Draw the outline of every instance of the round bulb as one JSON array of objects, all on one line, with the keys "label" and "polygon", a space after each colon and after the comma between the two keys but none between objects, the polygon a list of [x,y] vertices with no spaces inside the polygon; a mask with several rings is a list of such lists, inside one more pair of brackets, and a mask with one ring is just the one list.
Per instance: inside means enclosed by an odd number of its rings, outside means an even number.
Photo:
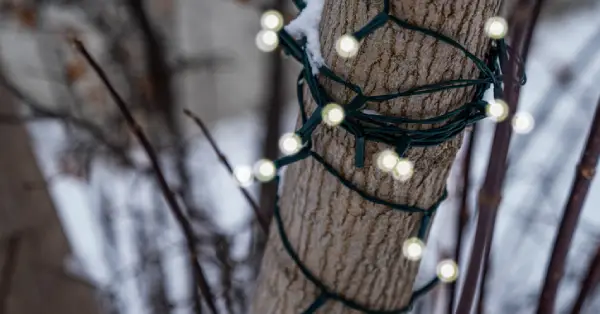
[{"label": "round bulb", "polygon": [[336,50],[339,56],[345,58],[349,58],[355,56],[358,52],[359,44],[355,37],[346,34],[341,36],[336,43]]},{"label": "round bulb", "polygon": [[343,108],[339,104],[333,103],[329,103],[323,108],[322,113],[322,118],[324,123],[330,126],[336,126],[342,123],[345,117],[345,113]]},{"label": "round bulb", "polygon": [[509,112],[508,105],[504,101],[500,99],[496,99],[496,100],[488,104],[486,108],[486,113],[488,117],[497,122],[500,122],[507,118]]},{"label": "round bulb", "polygon": [[251,185],[253,181],[253,172],[251,167],[247,166],[239,166],[234,168],[234,176],[240,186],[246,187]]},{"label": "round bulb", "polygon": [[256,178],[256,179],[262,182],[267,182],[271,180],[275,177],[276,173],[276,169],[275,164],[270,160],[266,159],[262,159],[257,162],[256,163],[254,167],[254,174]]},{"label": "round bulb", "polygon": [[283,18],[282,14],[278,11],[274,10],[269,10],[265,12],[264,12],[261,17],[260,22],[262,28],[267,30],[278,31],[282,28],[283,24]]},{"label": "round bulb", "polygon": [[485,25],[485,31],[488,37],[498,40],[504,38],[508,31],[508,23],[504,18],[496,16],[488,19]]},{"label": "round bulb", "polygon": [[286,133],[280,138],[279,143],[279,147],[282,152],[286,155],[291,155],[297,153],[302,148],[302,144],[301,139],[299,136],[294,133]]},{"label": "round bulb", "polygon": [[421,259],[424,253],[425,245],[419,238],[413,237],[406,240],[403,245],[402,251],[405,258],[412,261],[417,261]]},{"label": "round bulb", "polygon": [[377,158],[377,165],[380,170],[387,172],[391,172],[399,161],[399,158],[395,151],[389,150],[385,150],[380,153],[379,154]]},{"label": "round bulb", "polygon": [[409,160],[404,158],[400,158],[395,166],[392,171],[392,174],[394,178],[398,180],[403,182],[408,180],[412,177],[414,170],[414,163]]},{"label": "round bulb", "polygon": [[531,131],[534,127],[535,123],[534,119],[532,115],[526,112],[517,112],[513,118],[512,121],[512,126],[515,133],[524,134],[531,132]]},{"label": "round bulb", "polygon": [[444,260],[440,262],[437,266],[437,275],[440,280],[440,281],[448,283],[451,282],[455,281],[458,277],[459,272],[458,267],[458,266],[455,261],[448,259],[449,260]]},{"label": "round bulb", "polygon": [[276,32],[272,30],[261,30],[257,35],[256,40],[256,44],[260,51],[269,52],[275,50],[279,44],[279,40],[278,36]]}]

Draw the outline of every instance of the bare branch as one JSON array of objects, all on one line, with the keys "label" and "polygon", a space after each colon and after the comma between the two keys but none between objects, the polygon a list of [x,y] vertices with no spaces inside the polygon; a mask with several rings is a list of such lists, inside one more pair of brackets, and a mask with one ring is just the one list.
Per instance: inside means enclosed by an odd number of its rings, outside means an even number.
[{"label": "bare branch", "polygon": [[216,258],[221,265],[219,272],[220,272],[220,279],[222,287],[222,293],[224,301],[225,307],[229,313],[234,313],[233,308],[232,289],[234,265],[232,265],[230,253],[231,251],[231,244],[230,239],[228,239],[226,235],[217,235],[215,239],[215,244]]},{"label": "bare branch", "polygon": [[[468,199],[470,188],[470,180],[472,163],[473,157],[472,159],[475,143],[477,125],[474,125],[470,134],[462,166],[462,186],[460,204],[458,210],[459,211],[456,228],[457,235],[454,256],[455,260],[458,262],[461,256],[463,236],[464,229],[469,219]],[[453,314],[457,299],[456,292],[457,283],[455,281],[449,285],[449,299],[447,313],[449,314]]]},{"label": "bare branch", "polygon": [[[208,129],[199,117],[186,108],[183,112],[189,117],[196,123],[205,135],[211,146],[217,155],[218,158],[232,176],[234,175],[233,168],[225,156],[219,148],[216,143],[214,139]],[[256,217],[259,222],[261,227],[266,234],[268,231],[268,224],[267,219],[261,211],[256,203],[252,198],[247,190],[243,187],[238,185],[240,190],[245,198],[248,202],[253,210]]]},{"label": "bare branch", "polygon": [[599,244],[595,255],[590,262],[588,269],[580,288],[578,295],[571,311],[571,314],[578,314],[580,313],[587,298],[590,294],[597,286],[600,279],[600,246]]},{"label": "bare branch", "polygon": [[172,110],[174,103],[173,91],[171,86],[172,78],[172,74],[166,60],[166,53],[165,48],[161,43],[159,33],[155,31],[148,15],[144,9],[144,1],[140,0],[127,0],[125,3],[131,17],[136,23],[142,35],[144,47],[146,66],[150,80],[153,96],[149,101],[150,109],[161,114],[168,129],[174,136],[177,132],[177,128],[174,110]]},{"label": "bare branch", "polygon": [[[577,81],[573,79],[573,75],[568,73],[580,73],[590,66],[596,60],[595,56],[600,48],[600,27],[594,34],[574,56],[569,64],[566,64],[560,72],[559,77],[547,90],[542,99],[537,102],[532,108],[534,108],[532,114],[536,119],[536,125],[544,125],[550,118],[553,111],[545,109],[554,107],[560,99],[561,94],[573,87]],[[524,155],[522,153],[531,143],[536,137],[531,134],[520,138],[515,142],[511,151],[515,153],[513,157],[511,153],[511,160],[516,163],[520,161]]]},{"label": "bare branch", "polygon": [[487,262],[491,248],[494,227],[501,198],[501,192],[506,172],[506,163],[512,131],[510,120],[516,111],[520,94],[520,86],[515,79],[522,70],[519,66],[518,55],[525,60],[531,41],[531,35],[535,27],[544,0],[537,0],[533,1],[520,1],[515,7],[515,13],[514,25],[511,25],[510,37],[514,47],[514,52],[502,70],[504,75],[505,99],[509,107],[509,118],[497,124],[492,145],[492,153],[490,157],[487,172],[478,198],[479,214],[471,255],[460,299],[457,308],[457,313],[469,313],[471,310],[482,265]]},{"label": "bare branch", "polygon": [[[105,146],[126,165],[130,166],[134,164],[127,154],[125,147],[109,139],[103,131],[99,127],[87,120],[79,118],[67,111],[52,110],[50,106],[42,104],[33,98],[27,95],[22,91],[6,77],[4,73],[0,72],[0,85],[4,86],[13,96],[23,102],[31,111],[34,117],[52,118],[68,122],[90,134],[92,137]],[[4,117],[7,118],[10,120],[10,117]]]},{"label": "bare branch", "polygon": [[556,236],[550,261],[547,271],[537,311],[538,314],[549,314],[554,313],[555,301],[558,288],[561,279],[563,275],[567,256],[590,185],[595,173],[600,153],[600,98],[584,150],[576,170],[575,176],[575,180],[572,186],[569,198]]},{"label": "bare branch", "polygon": [[[95,60],[89,53],[81,41],[77,40],[73,40],[74,47],[81,53],[99,77],[106,87],[125,120],[128,126],[141,145],[148,157],[150,161],[155,177],[165,199],[171,211],[178,223],[186,240],[186,244],[190,261],[192,264],[195,281],[212,313],[217,313],[213,295],[211,291],[201,266],[198,260],[198,254],[196,245],[197,241],[192,227],[175,197],[168,184],[164,175],[157,156],[149,140],[129,110],[125,102],[117,92],[108,79],[107,75]],[[192,294],[197,298],[197,293]]]},{"label": "bare branch", "polygon": [[[481,278],[479,282],[479,292],[478,299],[476,305],[476,313],[481,314],[485,314],[485,304],[486,296],[485,292],[487,279],[490,274],[492,267],[491,268],[492,259],[488,258],[482,266],[482,271]],[[491,257],[491,252],[490,255]]]}]

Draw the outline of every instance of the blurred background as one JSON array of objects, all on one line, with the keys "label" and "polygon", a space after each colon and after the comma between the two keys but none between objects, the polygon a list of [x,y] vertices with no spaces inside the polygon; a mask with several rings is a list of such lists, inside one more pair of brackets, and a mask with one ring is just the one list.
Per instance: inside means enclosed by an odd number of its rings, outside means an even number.
[{"label": "blurred background", "polygon": [[[70,47],[66,38],[77,35],[101,64],[157,148],[169,182],[187,211],[199,239],[200,258],[222,313],[247,313],[265,241],[245,199],[198,127],[182,113],[186,107],[202,118],[225,155],[235,167],[248,167],[261,157],[275,158],[279,134],[293,130],[297,112],[295,81],[300,66],[277,52],[263,53],[255,45],[261,13],[272,7],[283,11],[287,22],[297,13],[289,0],[0,0],[0,156],[0,175],[0,268],[13,274],[14,294],[31,295],[15,301],[24,309],[35,304],[68,281],[77,283],[73,291],[91,289],[100,307],[96,313],[126,314],[149,313],[192,313],[190,275],[183,238],[152,177],[148,159],[132,137],[107,92],[83,58]],[[554,235],[600,93],[600,0],[548,1],[535,35],[527,65],[528,80],[519,105],[536,119],[532,132],[515,136],[510,150],[508,171],[485,290],[484,313],[534,313]],[[600,243],[600,184],[594,182],[572,247],[558,302],[560,313],[569,310],[592,255]],[[435,270],[435,261],[454,253],[463,155],[461,151],[449,181],[451,196],[438,212],[430,239],[431,247],[419,273],[428,279]],[[470,190],[473,205],[487,164],[494,122],[484,121],[477,127]],[[436,289],[420,302],[414,313],[445,313],[447,297],[445,289]],[[249,188],[263,211],[270,210],[272,186]],[[53,275],[45,277],[43,288],[26,285],[47,270],[40,261],[52,255]],[[600,289],[596,289],[583,313],[600,313]],[[36,198],[22,198],[15,187],[21,183],[42,193]],[[27,133],[14,133],[14,117],[27,118]],[[472,218],[466,228],[462,253],[468,252]],[[32,251],[11,254],[28,244]],[[7,208],[44,208],[8,212]],[[29,170],[38,163],[42,176]],[[81,304],[77,313],[88,313]]]}]

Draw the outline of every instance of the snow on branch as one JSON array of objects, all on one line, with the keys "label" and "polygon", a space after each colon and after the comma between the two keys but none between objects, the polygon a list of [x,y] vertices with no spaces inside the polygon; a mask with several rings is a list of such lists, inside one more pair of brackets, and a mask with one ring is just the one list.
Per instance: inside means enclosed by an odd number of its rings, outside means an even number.
[{"label": "snow on branch", "polygon": [[306,6],[295,19],[290,22],[285,28],[288,33],[295,38],[300,39],[303,35],[306,39],[306,47],[312,69],[313,76],[319,73],[319,68],[325,64],[324,59],[321,53],[321,49],[319,37],[319,26],[321,19],[324,4],[324,0],[305,0]]}]

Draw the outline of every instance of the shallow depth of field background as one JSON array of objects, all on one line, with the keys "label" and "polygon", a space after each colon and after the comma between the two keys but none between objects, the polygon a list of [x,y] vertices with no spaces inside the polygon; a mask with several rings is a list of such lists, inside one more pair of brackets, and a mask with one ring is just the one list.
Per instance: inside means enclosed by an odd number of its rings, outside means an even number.
[{"label": "shallow depth of field background", "polygon": [[[189,108],[206,121],[221,148],[234,165],[250,165],[261,157],[266,107],[274,88],[283,92],[282,132],[291,131],[296,118],[295,81],[299,68],[292,59],[284,59],[284,80],[270,81],[271,63],[280,53],[262,53],[255,47],[255,34],[260,30],[259,15],[270,4],[264,0],[149,0],[147,10],[167,47],[169,61],[193,60],[179,67],[173,79],[176,102],[173,111],[177,113],[188,152],[185,162],[190,176],[191,200],[199,213],[198,234],[206,234],[202,261],[218,296],[225,293],[234,300],[233,313],[244,313],[252,293],[256,267],[253,263],[251,212],[234,182],[198,130],[180,111]],[[600,91],[600,0],[550,1],[537,29],[527,65],[528,82],[521,97],[520,108],[531,113],[537,121],[531,134],[514,136],[509,157],[509,168],[492,251],[491,275],[486,288],[486,313],[533,313],[557,226]],[[130,151],[137,166],[122,167],[80,130],[56,119],[37,119],[28,123],[38,157],[74,253],[64,267],[96,286],[105,306],[120,314],[155,313],[154,291],[162,287],[171,313],[191,313],[184,250],[181,237],[147,170],[146,156],[133,144]],[[0,68],[18,87],[52,110],[67,109],[82,118],[93,122],[110,134],[114,128],[110,118],[115,108],[93,72],[85,69],[64,40],[66,33],[73,32],[82,38],[122,90],[133,99],[136,90],[144,100],[144,80],[141,38],[119,0],[64,1],[38,3],[35,15],[9,8],[0,13]],[[559,295],[559,309],[569,309],[590,256],[600,241],[600,183],[594,180],[569,259]],[[430,239],[429,250],[421,268],[423,276],[433,273],[436,259],[453,253],[457,199],[456,193],[440,208]],[[494,123],[481,122],[474,163],[472,194],[474,202],[487,162]],[[431,293],[415,310],[421,313],[434,313],[445,308],[441,291]],[[112,39],[127,47],[130,68],[126,69],[113,60],[110,49]],[[174,169],[173,150],[165,144],[161,155],[173,186],[181,182]],[[600,313],[600,291],[596,290],[586,313]],[[101,30],[91,17],[106,15],[110,23]],[[453,171],[448,186],[455,193],[459,171]],[[222,285],[224,268],[232,277],[230,286]],[[292,17],[296,12],[290,4],[286,13]],[[464,253],[472,239],[466,237]],[[221,298],[218,306],[226,306]]]}]

